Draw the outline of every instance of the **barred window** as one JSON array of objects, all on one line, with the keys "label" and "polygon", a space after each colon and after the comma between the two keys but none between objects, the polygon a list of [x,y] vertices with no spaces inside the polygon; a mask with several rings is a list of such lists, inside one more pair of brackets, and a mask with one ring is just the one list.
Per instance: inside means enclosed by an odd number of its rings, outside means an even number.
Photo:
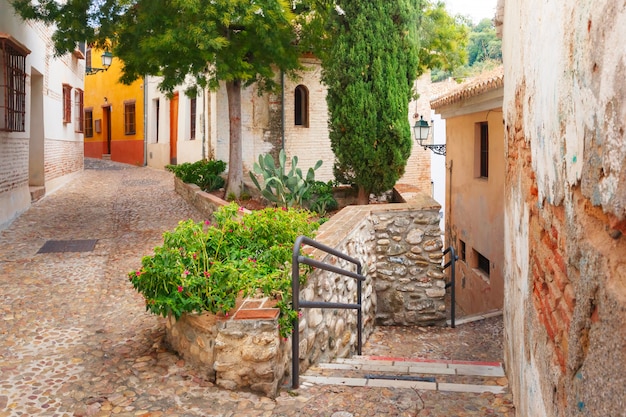
[{"label": "barred window", "polygon": [[131,102],[125,102],[124,107],[124,119],[125,135],[134,135],[136,132],[136,124],[135,105],[135,101]]},{"label": "barred window", "polygon": [[68,84],[63,84],[63,123],[70,123],[71,121],[72,108],[71,99],[71,93],[72,87]]},{"label": "barred window", "polygon": [[84,132],[84,110],[83,112],[84,104],[84,92],[80,89],[75,89],[75,93],[74,95],[75,99],[74,101],[76,118],[75,123],[75,132]]},{"label": "barred window", "polygon": [[0,131],[19,132],[25,132],[26,98],[26,57],[30,51],[10,36],[5,34],[0,34]]},{"label": "barred window", "polygon": [[84,110],[84,133],[85,137],[93,137],[93,132],[94,134],[93,127],[94,129],[93,122],[93,112],[92,108],[89,108]]}]

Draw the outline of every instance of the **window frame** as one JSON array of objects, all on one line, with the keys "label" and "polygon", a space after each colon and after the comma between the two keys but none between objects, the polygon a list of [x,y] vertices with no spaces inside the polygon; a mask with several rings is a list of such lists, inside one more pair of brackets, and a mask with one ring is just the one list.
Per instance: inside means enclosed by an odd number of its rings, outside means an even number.
[{"label": "window frame", "polygon": [[[124,102],[124,129],[125,135],[136,135],[136,100],[128,100]],[[129,110],[132,109],[132,111]]]},{"label": "window frame", "polygon": [[90,138],[94,136],[93,113],[93,109],[94,108],[90,107],[84,109],[84,135],[86,138]]},{"label": "window frame", "polygon": [[26,125],[26,57],[30,54],[30,50],[9,35],[0,33],[0,131],[15,132],[24,132]]},{"label": "window frame", "polygon": [[71,123],[72,107],[72,99],[71,95],[72,87],[70,84],[64,83],[62,85],[62,100],[63,122],[65,124]]},{"label": "window frame", "polygon": [[487,122],[480,122],[479,125],[479,144],[479,169],[478,176],[481,178],[488,178],[489,170],[489,131]]},{"label": "window frame", "polygon": [[294,90],[294,126],[300,126],[305,128],[309,128],[309,91],[307,87],[301,84],[296,86]]},{"label": "window frame", "polygon": [[84,133],[84,93],[82,89],[76,88],[74,92],[75,102],[74,104],[76,107],[75,132],[80,133]]}]

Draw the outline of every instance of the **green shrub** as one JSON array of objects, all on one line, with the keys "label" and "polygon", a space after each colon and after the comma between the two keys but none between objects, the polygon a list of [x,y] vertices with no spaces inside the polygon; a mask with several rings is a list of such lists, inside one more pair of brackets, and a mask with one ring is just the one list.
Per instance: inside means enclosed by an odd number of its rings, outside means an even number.
[{"label": "green shrub", "polygon": [[165,168],[172,172],[180,179],[184,182],[198,185],[204,191],[210,191],[224,187],[225,181],[220,175],[225,171],[227,164],[219,160],[208,160],[204,159],[193,163],[183,163],[179,165],[167,165]]},{"label": "green shrub", "polygon": [[329,181],[325,183],[321,181],[316,181],[309,187],[308,194],[305,198],[307,202],[306,207],[310,210],[315,212],[321,215],[325,215],[329,211],[336,210],[338,207],[338,203],[334,197],[333,192],[333,181]]},{"label": "green shrub", "polygon": [[174,231],[165,233],[163,245],[155,248],[154,255],[144,257],[140,268],[128,274],[134,288],[144,296],[146,309],[155,314],[166,316],[169,312],[177,318],[184,312],[198,312],[225,313],[234,307],[238,296],[242,294],[246,296],[260,291],[265,295],[278,299],[281,315],[279,319],[281,336],[286,337],[291,331],[291,319],[294,313],[291,309],[291,263],[293,243],[299,235],[313,236],[319,224],[310,220],[311,213],[304,210],[277,208],[269,208],[244,215],[238,204],[232,203],[214,213],[215,225],[208,222],[181,221]]},{"label": "green shrub", "polygon": [[[259,155],[258,162],[254,162],[253,171],[249,173],[253,182],[264,198],[273,203],[281,207],[304,207],[305,203],[306,195],[310,195],[309,190],[310,186],[314,183],[315,171],[323,164],[320,159],[315,166],[309,169],[305,178],[301,169],[297,167],[298,160],[297,155],[293,157],[291,163],[291,169],[287,172],[286,161],[286,155],[283,149],[280,150],[278,163],[277,165],[270,154],[263,155]],[[263,188],[254,174],[262,176],[264,184]]]}]

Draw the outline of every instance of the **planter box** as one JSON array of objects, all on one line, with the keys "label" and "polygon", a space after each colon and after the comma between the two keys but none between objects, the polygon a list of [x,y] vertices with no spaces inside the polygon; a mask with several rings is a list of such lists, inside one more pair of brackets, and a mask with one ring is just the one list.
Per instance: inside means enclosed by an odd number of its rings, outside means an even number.
[{"label": "planter box", "polygon": [[227,316],[217,316],[209,313],[199,314],[183,314],[177,321],[173,316],[169,316],[166,323],[166,339],[170,346],[187,361],[206,371],[206,377],[220,387],[233,390],[246,389],[261,393],[274,399],[285,374],[286,354],[287,345],[278,335],[278,320],[279,310],[273,307],[272,301],[266,298],[241,300],[236,308]]}]

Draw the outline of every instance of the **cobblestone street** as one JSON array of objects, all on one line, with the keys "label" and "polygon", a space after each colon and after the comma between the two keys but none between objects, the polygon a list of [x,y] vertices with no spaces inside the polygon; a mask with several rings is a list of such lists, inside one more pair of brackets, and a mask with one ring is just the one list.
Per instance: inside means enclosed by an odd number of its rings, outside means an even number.
[{"label": "cobblestone street", "polygon": [[[219,389],[206,379],[202,369],[194,369],[164,346],[164,320],[145,311],[142,297],[134,291],[127,278],[127,272],[137,267],[142,257],[162,242],[162,233],[175,227],[180,219],[202,220],[201,215],[174,192],[172,173],[104,161],[86,159],[85,169],[59,190],[37,202],[0,234],[0,416],[301,416],[350,417],[363,416],[515,416],[511,395],[432,392],[404,389],[303,385],[295,391],[284,388],[275,400],[244,392],[232,392]],[[365,345],[365,354],[501,361],[502,319],[497,317],[451,329],[393,328],[378,330]],[[49,240],[89,240],[97,240],[93,251],[50,253],[37,253]]]}]

